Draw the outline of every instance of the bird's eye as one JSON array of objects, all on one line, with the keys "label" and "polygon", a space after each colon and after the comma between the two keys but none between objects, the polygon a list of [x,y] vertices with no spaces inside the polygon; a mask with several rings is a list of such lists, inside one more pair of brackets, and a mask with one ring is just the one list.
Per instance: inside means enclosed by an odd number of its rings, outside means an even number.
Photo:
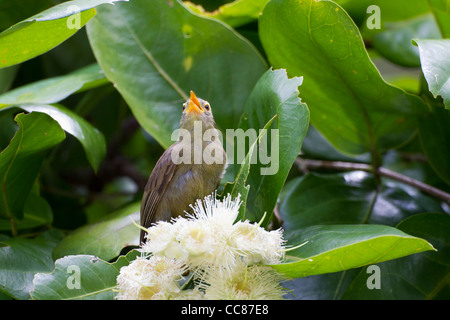
[{"label": "bird's eye", "polygon": [[207,104],[205,105],[205,109],[209,111],[210,110],[210,106],[211,105]]},{"label": "bird's eye", "polygon": [[186,108],[186,103],[183,103],[183,107],[182,110],[184,111]]}]

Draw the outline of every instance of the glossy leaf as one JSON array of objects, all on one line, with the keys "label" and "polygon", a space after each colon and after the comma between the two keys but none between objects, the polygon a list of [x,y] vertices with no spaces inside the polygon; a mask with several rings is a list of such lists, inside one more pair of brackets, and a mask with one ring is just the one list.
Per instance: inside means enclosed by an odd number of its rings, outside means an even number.
[{"label": "glossy leaf", "polygon": [[33,289],[33,278],[35,273],[42,272],[50,272],[53,268],[54,262],[52,258],[52,253],[53,249],[61,238],[62,234],[56,230],[52,230],[43,233],[39,236],[32,239],[17,237],[1,240],[0,245],[0,292],[6,293],[12,297],[18,299],[26,300],[30,298],[29,292]]},{"label": "glossy leaf", "polygon": [[[365,23],[360,28],[365,40],[371,43],[373,48],[385,58],[398,65],[409,67],[419,67],[420,63],[418,49],[411,44],[411,40],[415,38],[441,38],[441,35],[436,18],[430,10],[430,1],[414,0],[399,0],[395,1],[383,0],[379,0],[375,3],[368,1],[359,1],[361,6],[365,5],[363,9],[365,14]],[[370,5],[376,5],[379,9],[379,16],[373,11],[368,10]]]},{"label": "glossy leaf", "polygon": [[[369,5],[374,4],[378,5],[380,8],[382,16],[381,24],[389,23],[390,22],[406,20],[420,15],[429,12],[429,6],[427,1],[417,0],[398,0],[394,1],[388,0],[377,0],[375,4],[373,1],[367,0],[361,0],[360,3],[365,3],[365,11]],[[368,14],[365,16],[368,18]],[[353,0],[348,1],[352,2]],[[342,1],[346,0],[339,0]]]},{"label": "glossy leaf", "polygon": [[139,224],[139,214],[140,203],[134,203],[126,207],[108,215],[95,223],[85,225],[77,229],[62,240],[54,250],[54,255],[55,259],[70,255],[80,254],[93,255],[102,259],[108,261],[118,256],[124,247],[134,245],[138,246],[140,229],[132,223],[132,219]]},{"label": "glossy leaf", "polygon": [[395,226],[401,221],[414,214],[433,211],[438,212],[442,211],[440,201],[432,198],[409,186],[382,178],[378,193],[374,175],[361,171],[351,171],[341,173],[310,173],[304,176],[292,179],[286,187],[280,200],[279,212],[283,222],[283,230],[290,231],[315,225],[344,224],[358,224],[365,223]]},{"label": "glossy leaf", "polygon": [[[23,219],[16,222],[16,226],[17,230],[21,230],[33,228],[39,226],[51,226],[53,218],[52,210],[48,202],[42,197],[32,191],[29,195],[25,203],[23,210]],[[11,230],[11,225],[9,219],[0,219],[0,230]]]},{"label": "glossy leaf", "polygon": [[448,280],[450,273],[450,268],[448,264],[450,257],[449,245],[450,239],[448,231],[450,227],[450,218],[447,214],[425,213],[413,216],[401,222],[397,227],[401,230],[428,240],[437,250],[422,253],[378,264],[381,285],[379,289],[369,290],[367,286],[368,277],[372,274],[364,268],[353,281],[343,296],[344,299],[375,299],[416,300],[443,299],[450,289]]},{"label": "glossy leaf", "polygon": [[272,65],[277,68],[286,68],[290,76],[303,76],[305,80],[303,87],[302,100],[307,104],[311,112],[311,123],[339,150],[352,154],[360,154],[370,151],[375,157],[379,157],[378,152],[404,144],[416,132],[416,115],[427,111],[420,99],[386,83],[370,60],[357,27],[345,11],[332,1],[318,1],[308,0],[300,2],[292,0],[283,1],[272,0],[266,6],[260,19],[259,30],[262,43]]},{"label": "glossy leaf", "polygon": [[448,0],[427,0],[428,3],[435,17],[437,23],[441,32],[443,38],[450,38],[450,6]]},{"label": "glossy leaf", "polygon": [[439,177],[448,184],[450,185],[450,148],[450,110],[444,109],[442,105],[431,101],[429,104],[431,110],[427,116],[422,117],[419,126],[419,134],[422,147],[432,168]]},{"label": "glossy leaf", "polygon": [[71,95],[88,89],[108,83],[103,72],[96,63],[66,75],[42,80],[16,88],[0,95],[0,109],[10,106],[18,106],[22,104],[50,104],[59,102]]},{"label": "glossy leaf", "polygon": [[0,153],[0,180],[3,186],[2,195],[0,198],[0,215],[14,218],[20,220],[23,216],[23,207],[41,167],[43,160],[49,149],[65,139],[65,134],[57,122],[47,115],[39,112],[35,112],[28,114],[18,114],[15,119],[20,127],[7,148]]},{"label": "glossy leaf", "polygon": [[17,123],[13,120],[17,113],[17,110],[11,109],[0,112],[0,150],[2,150],[6,148],[9,144],[17,130]]},{"label": "glossy leaf", "polygon": [[395,181],[391,181],[387,179],[382,179],[382,184],[381,189],[373,208],[369,221],[370,224],[382,224],[391,226],[395,226],[404,219],[416,214],[426,212],[443,212],[441,201],[422,192],[410,186]]},{"label": "glossy leaf", "polygon": [[292,300],[339,300],[343,291],[345,290],[357,274],[360,269],[350,269],[345,271],[323,274],[299,278],[294,279],[287,281],[283,286],[290,292],[284,296],[285,299]]},{"label": "glossy leaf", "polygon": [[226,23],[234,28],[244,25],[253,21],[257,20],[268,0],[236,0],[224,4],[217,9],[212,12],[205,11],[201,6],[193,4],[192,2],[186,2],[189,8],[195,12],[203,16],[212,18],[217,19]]},{"label": "glossy leaf", "polygon": [[61,105],[48,105],[54,103],[59,102],[72,94],[103,85],[108,82],[105,77],[103,72],[97,64],[93,64],[64,76],[56,77],[35,82],[12,90],[0,96],[0,110],[13,106],[16,106],[28,112],[36,111],[46,113],[59,123],[64,130],[80,141],[86,153],[89,162],[96,172],[106,153],[106,143],[103,134],[83,118]]},{"label": "glossy leaf", "polygon": [[292,245],[300,244],[304,245],[289,252],[286,262],[278,265],[272,265],[275,269],[289,277],[303,277],[307,276],[341,271],[389,260],[424,251],[434,250],[433,246],[423,239],[411,236],[395,228],[381,225],[316,225],[292,232],[285,236]]},{"label": "glossy leaf", "polygon": [[72,135],[82,144],[89,162],[95,171],[97,171],[106,153],[106,142],[102,133],[83,118],[78,115],[77,114],[61,105],[55,104],[53,105],[19,105],[20,108],[29,112],[33,112],[33,111],[45,113],[58,122],[63,130]]},{"label": "glossy leaf", "polygon": [[409,67],[420,67],[419,50],[411,42],[412,39],[419,38],[430,38],[432,39],[441,37],[439,29],[432,14],[430,13],[407,20],[385,24],[385,30],[376,33],[373,38],[373,45],[376,50],[386,58],[399,65]]},{"label": "glossy leaf", "polygon": [[264,60],[251,44],[223,23],[194,14],[179,1],[156,0],[152,1],[136,0],[128,3],[119,3],[114,6],[106,6],[99,8],[97,16],[89,24],[87,28],[89,39],[95,55],[106,76],[116,87],[128,104],[142,127],[165,148],[173,143],[171,136],[173,131],[178,128],[182,110],[182,103],[187,99],[189,91],[193,90],[197,96],[210,102],[219,129],[236,128],[246,100],[256,82],[267,68]]},{"label": "glossy leaf", "polygon": [[249,146],[249,150],[241,164],[233,182],[229,182],[225,183],[224,188],[222,193],[222,197],[228,196],[228,194],[235,198],[239,196],[242,203],[240,207],[240,213],[238,218],[243,220],[246,218],[245,213],[246,207],[250,205],[247,204],[247,200],[248,194],[250,187],[247,183],[248,176],[250,172],[251,161],[256,147],[261,140],[266,134],[275,119],[276,115],[271,119],[270,119],[253,143]]},{"label": "glossy leaf", "polygon": [[16,1],[6,3],[9,4],[0,11],[0,30],[2,31],[8,28],[14,24],[31,16],[38,12],[43,11],[55,4],[50,0],[45,0],[39,1],[27,2],[27,0],[18,0]]},{"label": "glossy leaf", "polygon": [[373,202],[376,198],[376,184],[372,175],[361,171],[353,171],[351,172],[336,174],[320,174],[312,173],[300,178],[297,178],[280,205],[280,214],[283,220],[283,229],[289,231],[313,225],[363,223],[371,213]]},{"label": "glossy leaf", "polygon": [[9,89],[13,83],[13,82],[18,70],[18,66],[12,66],[12,67],[0,69],[0,94],[4,93],[5,91],[9,90]]},{"label": "glossy leaf", "polygon": [[240,128],[244,130],[259,130],[264,127],[267,122],[276,115],[277,117],[258,149],[257,160],[250,168],[250,172],[247,181],[250,185],[246,215],[248,219],[259,221],[265,212],[270,216],[274,210],[277,200],[291,168],[300,151],[302,143],[308,129],[309,121],[309,109],[299,96],[299,88],[302,83],[302,78],[296,77],[289,79],[285,70],[273,70],[269,69],[261,78],[256,85],[247,102],[240,123]]},{"label": "glossy leaf", "polygon": [[[378,0],[375,2],[371,0],[360,0],[356,1],[352,0],[336,0],[335,2],[344,8],[361,29],[365,37],[369,38],[373,34],[384,30],[384,24],[410,19],[416,16],[429,12],[429,8],[427,1],[419,0],[398,0],[394,1],[388,0]],[[371,10],[370,5],[375,5],[379,7],[381,19],[377,21],[380,28],[369,29],[368,26],[372,27],[373,19],[375,11]]]},{"label": "glossy leaf", "polygon": [[307,134],[303,142],[302,147],[302,156],[306,158],[313,159],[317,159],[337,161],[344,161],[357,162],[370,163],[370,154],[368,153],[363,154],[354,156],[342,153],[331,145],[325,138],[314,126],[310,124]]},{"label": "glossy leaf", "polygon": [[[94,256],[90,255],[72,255],[56,260],[52,273],[40,273],[36,274],[33,280],[34,289],[30,294],[33,300],[112,300],[117,293],[113,291],[116,287],[116,279],[119,273],[121,267],[128,265],[130,261],[134,259],[138,253],[135,251],[131,251],[125,256],[120,256],[115,263],[109,263]],[[80,280],[78,289],[77,280]]]},{"label": "glossy leaf", "polygon": [[104,3],[111,3],[118,0],[75,0],[62,3],[35,15],[18,23],[6,30],[0,33],[0,68],[11,66],[28,60],[49,51],[74,34],[82,27],[96,14],[95,7]]},{"label": "glossy leaf", "polygon": [[[428,213],[411,215],[396,227],[411,235],[421,237],[433,245],[437,251],[430,251],[416,254],[376,264],[379,268],[379,278],[381,285],[380,289],[369,289],[366,284],[373,281],[368,277],[374,276],[374,272],[363,268],[349,270],[294,279],[284,284],[292,293],[284,298],[289,299],[320,299],[324,300],[339,299],[361,299],[365,300],[382,299],[394,299],[398,300],[411,299],[445,299],[448,294],[448,263],[448,251],[445,246],[448,241],[448,216],[444,214]],[[403,202],[404,206],[414,206],[414,199]],[[397,198],[398,204],[402,207],[402,198]]]},{"label": "glossy leaf", "polygon": [[414,42],[418,44],[420,56],[421,67],[430,91],[435,96],[433,97],[441,96],[444,101],[445,107],[446,109],[450,109],[450,39],[435,40],[427,39],[415,39]]}]

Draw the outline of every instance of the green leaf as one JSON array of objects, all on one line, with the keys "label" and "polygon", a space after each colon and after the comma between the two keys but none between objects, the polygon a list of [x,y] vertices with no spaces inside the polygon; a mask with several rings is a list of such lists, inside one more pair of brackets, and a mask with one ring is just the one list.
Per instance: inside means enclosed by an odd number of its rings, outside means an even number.
[{"label": "green leaf", "polygon": [[430,91],[434,97],[441,96],[444,101],[445,107],[446,109],[450,109],[450,39],[435,40],[427,39],[415,39],[414,41],[418,46],[420,55],[421,67]]},{"label": "green leaf", "polygon": [[79,116],[74,112],[61,105],[49,105],[49,104],[58,102],[66,98],[72,94],[96,87],[104,84],[108,82],[104,76],[103,72],[97,64],[93,64],[71,73],[67,75],[43,80],[14,89],[0,96],[0,110],[15,106],[29,112],[37,111],[47,114],[59,123],[63,130],[72,135],[81,143],[86,153],[89,162],[96,172],[106,153],[106,143],[103,134],[83,118]]},{"label": "green leaf", "polygon": [[12,109],[6,111],[0,112],[0,150],[4,149],[8,146],[14,135],[17,130],[17,124],[14,120],[15,115],[17,114],[17,110]]},{"label": "green leaf", "polygon": [[442,212],[442,204],[440,200],[426,194],[410,186],[395,181],[391,181],[387,179],[382,179],[382,183],[381,190],[378,196],[368,223],[373,224],[381,224],[395,226],[401,221],[415,214],[433,211],[438,212]]},{"label": "green leaf", "polygon": [[419,49],[410,42],[413,38],[439,38],[441,37],[439,29],[432,14],[430,13],[399,22],[385,23],[385,30],[378,32],[374,35],[372,43],[374,48],[384,57],[397,64],[408,67],[420,67]]},{"label": "green leaf", "polygon": [[[23,210],[23,219],[16,222],[17,230],[30,229],[39,226],[50,226],[53,219],[53,215],[52,210],[50,206],[47,201],[36,193],[31,192],[25,203]],[[10,230],[11,226],[10,221],[6,219],[0,219],[0,230]]]},{"label": "green leaf", "polygon": [[52,105],[19,105],[20,108],[29,112],[40,112],[48,114],[51,117],[58,122],[63,130],[72,135],[80,142],[84,149],[89,162],[95,171],[97,171],[106,154],[106,142],[103,134],[83,118],[77,115],[77,114],[61,105],[56,104]]},{"label": "green leaf", "polygon": [[380,152],[406,143],[416,131],[416,115],[425,112],[426,108],[420,99],[386,83],[370,60],[358,29],[346,12],[332,1],[320,1],[306,0],[301,2],[294,0],[272,0],[267,4],[259,21],[261,41],[271,63],[275,68],[286,68],[290,76],[304,76],[305,81],[302,87],[302,99],[308,106],[311,112],[311,123],[337,148],[345,153],[358,154],[369,152],[376,157],[373,161],[377,161]]},{"label": "green leaf", "polygon": [[279,212],[283,222],[283,229],[289,232],[298,229],[316,225],[343,224],[360,224],[365,223],[395,226],[401,221],[414,214],[432,211],[440,212],[440,202],[423,194],[416,189],[398,182],[385,179],[381,179],[381,184],[378,188],[373,174],[361,171],[350,171],[341,173],[310,173],[304,176],[292,179],[283,191],[284,195],[280,201]]},{"label": "green leaf", "polygon": [[427,0],[428,3],[431,8],[442,35],[443,38],[450,38],[450,5],[448,0]]},{"label": "green leaf", "polygon": [[46,113],[59,123],[64,130],[80,141],[86,153],[89,162],[96,172],[106,153],[106,143],[103,134],[84,119],[72,111],[61,105],[49,105],[49,104],[58,102],[66,98],[72,94],[103,85],[108,82],[104,76],[103,72],[97,64],[93,64],[64,76],[56,77],[35,82],[12,90],[0,96],[0,110],[15,106],[29,112],[35,111]]},{"label": "green leaf", "polygon": [[18,70],[18,66],[12,66],[12,67],[0,69],[0,94],[1,94],[8,90],[12,86],[14,79],[16,76]]},{"label": "green leaf", "polygon": [[276,270],[288,277],[295,278],[341,271],[393,259],[428,250],[434,250],[433,246],[423,239],[411,236],[395,228],[381,225],[317,225],[285,234],[289,244],[304,244],[303,246],[288,252],[287,261],[278,265],[272,265]]},{"label": "green leaf", "polygon": [[[410,186],[386,179],[381,179],[382,185],[369,220],[369,224],[381,224],[393,226],[397,226],[399,222],[413,215],[425,212],[438,212],[446,209],[445,205]],[[365,269],[353,269],[334,273],[328,273],[310,277],[298,278],[285,283],[285,287],[292,290],[292,294],[284,298],[291,299],[323,300],[340,299],[345,295],[349,286],[358,274],[362,277],[360,297],[356,297],[354,293],[353,299],[374,299],[376,292],[372,292],[366,297],[367,290],[366,282],[369,276]],[[283,206],[283,202],[288,200],[288,196],[280,200],[280,213],[284,221],[283,228],[290,224],[289,231],[308,226],[302,225],[303,221],[318,224],[327,224],[350,223],[348,219],[352,217],[352,212],[355,217],[354,223],[358,223],[358,211],[353,211],[336,210],[336,215],[321,209],[320,204],[314,203],[317,210],[310,210],[299,203],[296,209],[295,204],[295,196],[304,203],[308,200],[307,196],[314,197],[316,193],[312,191],[304,196],[299,188],[297,192],[293,189],[301,178],[294,178],[287,187],[286,194],[292,193],[289,206]],[[427,278],[429,273],[422,265],[420,257],[424,255],[433,255],[437,252],[428,252],[414,255],[379,264],[381,271],[381,289],[389,290],[390,286],[384,286],[385,281],[389,280],[391,272],[382,265],[405,261],[402,272],[396,273],[398,281],[401,282],[401,278]],[[426,177],[423,167],[424,163],[411,162],[410,158],[402,159],[399,155],[393,156],[398,152],[391,152],[383,160],[383,166],[423,181],[430,182]],[[335,185],[333,177],[343,174],[320,174],[322,184],[330,184],[330,188],[336,190],[337,196],[333,197],[332,192],[328,192],[320,201],[326,202],[333,209],[331,204],[334,199],[338,199],[336,209],[340,209],[339,202],[346,195],[339,193],[339,188]],[[440,253],[443,249],[438,245],[443,241],[434,239],[408,229],[399,228],[403,231],[411,235],[423,238],[430,242]],[[415,294],[415,288],[405,289],[400,292],[393,288],[388,294],[404,299],[408,293]],[[292,209],[291,215],[296,218],[295,222],[287,219],[282,207]],[[440,227],[435,226],[436,235],[440,234],[445,237],[445,231],[439,231]],[[355,191],[351,190],[347,196],[351,199],[355,195]],[[294,214],[308,212],[308,216],[299,217]],[[355,185],[360,182],[356,179],[348,179]],[[354,202],[349,202],[349,208],[355,208]],[[326,187],[318,187],[316,191],[326,190]],[[370,177],[366,176],[363,180],[370,182]],[[341,186],[345,191],[347,187],[344,182]],[[364,196],[364,185],[360,193]],[[444,294],[440,299],[448,299]],[[395,271],[391,274],[395,277]],[[432,170],[427,168],[427,172]],[[342,221],[338,218],[342,216]],[[370,192],[370,188],[366,191]]]},{"label": "green leaf", "polygon": [[450,110],[446,110],[442,106],[432,101],[429,104],[431,111],[428,115],[421,117],[419,124],[419,134],[422,147],[425,154],[430,165],[438,176],[450,186],[450,148]]},{"label": "green leaf", "polygon": [[293,300],[339,300],[342,294],[357,274],[360,269],[352,269],[339,272],[329,273],[312,276],[293,279],[284,283],[283,287],[287,289],[290,293],[283,297],[286,299]]},{"label": "green leaf", "polygon": [[257,20],[268,0],[236,0],[225,4],[221,6],[217,9],[212,12],[205,11],[202,7],[191,2],[184,2],[188,7],[195,12],[203,16],[212,18],[217,19],[226,23],[234,28],[244,25],[253,21]]},{"label": "green leaf", "polygon": [[370,154],[368,153],[363,154],[355,156],[350,156],[341,152],[332,146],[318,130],[314,126],[310,124],[307,134],[303,142],[302,147],[302,157],[312,159],[317,159],[337,161],[342,161],[359,162],[370,163]]},{"label": "green leaf", "polygon": [[278,198],[292,165],[298,155],[309,124],[309,110],[299,97],[299,87],[302,83],[302,78],[295,77],[291,79],[288,78],[285,70],[273,70],[269,69],[261,78],[256,85],[247,102],[240,123],[240,128],[245,131],[262,129],[268,121],[276,115],[276,120],[258,148],[258,161],[250,166],[250,171],[247,181],[250,186],[246,210],[246,216],[251,220],[259,220],[265,213],[272,214]]},{"label": "green leaf", "polygon": [[30,298],[29,292],[33,289],[32,283],[35,272],[51,272],[54,264],[52,257],[52,251],[63,235],[56,230],[50,230],[32,239],[20,238],[18,237],[1,240],[0,245],[0,291],[6,293],[14,298],[24,300]]},{"label": "green leaf", "polygon": [[93,255],[102,259],[108,261],[118,256],[124,247],[134,245],[138,246],[139,240],[139,235],[140,229],[133,224],[132,219],[139,224],[139,212],[140,202],[134,203],[126,207],[108,215],[95,223],[85,225],[77,229],[62,240],[54,250],[54,255],[55,259],[68,255],[82,254]]},{"label": "green leaf", "polygon": [[380,289],[369,290],[366,283],[370,275],[364,267],[359,274],[352,282],[343,296],[344,299],[393,299],[398,300],[415,299],[448,299],[449,289],[450,267],[448,262],[450,261],[450,250],[449,252],[450,239],[448,231],[450,228],[450,218],[447,214],[426,213],[413,216],[401,222],[397,227],[407,233],[418,236],[427,240],[438,250],[436,251],[424,252],[419,254],[378,264],[380,271]]},{"label": "green leaf", "polygon": [[2,10],[0,10],[0,30],[2,31],[8,28],[12,25],[33,15],[37,12],[41,12],[55,4],[52,0],[45,0],[28,2],[28,0],[17,0],[13,2],[7,1],[9,2],[4,1],[3,3]]},{"label": "green leaf", "polygon": [[65,139],[65,134],[57,122],[47,115],[39,112],[34,112],[29,114],[18,114],[15,119],[19,126],[19,128],[7,148],[0,153],[0,179],[2,186],[2,195],[0,198],[0,215],[21,220],[23,216],[23,207],[41,167],[43,160],[49,149]]},{"label": "green leaf", "polygon": [[[378,5],[380,7],[381,15],[381,24],[390,23],[390,22],[406,20],[425,13],[429,11],[428,1],[418,0],[398,0],[394,1],[388,0],[378,0],[374,2],[370,0],[359,0],[358,4],[364,3],[366,7],[362,10],[366,11],[368,6],[374,4]],[[349,2],[353,2],[353,0],[346,0]],[[366,12],[366,19],[369,16]],[[378,30],[374,29],[372,30],[376,32]],[[338,2],[346,2],[341,0]]]},{"label": "green leaf", "polygon": [[[418,49],[411,44],[412,38],[441,38],[441,34],[437,22],[430,9],[430,1],[416,0],[398,0],[394,1],[386,0],[379,0],[375,3],[368,1],[358,1],[359,6],[365,6],[362,8],[365,16],[365,23],[361,25],[361,31],[365,41],[370,42],[375,50],[387,59],[396,64],[409,67],[418,67],[420,63]],[[374,28],[373,26],[375,14],[365,13],[369,6],[374,4],[378,6],[380,15],[376,22],[378,22],[378,26]]]},{"label": "green leaf", "polygon": [[104,3],[112,3],[119,0],[75,0],[62,3],[33,16],[18,23],[6,30],[0,33],[0,68],[2,68],[21,63],[44,53],[55,47],[73,35],[91,19],[96,14],[95,7]]},{"label": "green leaf", "polygon": [[[116,294],[113,290],[116,288],[116,279],[120,272],[120,268],[129,264],[136,256],[139,252],[131,251],[125,256],[120,256],[115,263],[109,263],[94,256],[90,255],[75,255],[69,256],[56,260],[55,265],[55,269],[50,273],[37,273],[33,279],[34,289],[30,294],[33,300],[112,300]],[[79,289],[76,285],[79,279]]]},{"label": "green leaf", "polygon": [[283,229],[289,231],[314,225],[363,223],[371,212],[373,203],[377,196],[376,189],[376,184],[372,175],[361,171],[354,171],[350,172],[335,174],[322,174],[312,173],[300,178],[297,178],[280,205],[280,214],[283,220]]},{"label": "green leaf", "polygon": [[236,128],[246,100],[256,82],[267,68],[264,60],[253,46],[228,26],[218,21],[200,17],[184,7],[180,1],[153,0],[155,1],[136,0],[128,3],[119,3],[114,6],[105,6],[98,9],[98,14],[87,26],[88,36],[95,55],[106,75],[125,99],[141,126],[165,148],[173,143],[171,136],[174,130],[179,127],[182,104],[188,97],[188,92],[192,90],[200,97],[210,102],[219,129]]},{"label": "green leaf", "polygon": [[102,70],[97,64],[93,64],[63,76],[60,76],[42,80],[19,87],[0,95],[0,110],[9,106],[18,106],[22,104],[50,104],[59,102],[72,94],[96,87],[108,83]]},{"label": "green leaf", "polygon": [[241,164],[238,172],[235,177],[235,180],[231,183],[225,183],[224,188],[222,193],[222,197],[226,197],[229,193],[233,199],[240,195],[240,199],[242,202],[240,209],[240,213],[238,219],[244,219],[245,215],[245,211],[247,204],[247,198],[250,187],[246,182],[250,171],[251,162],[254,150],[257,145],[266,134],[272,123],[278,115],[275,115],[272,119],[271,118],[261,131],[258,136],[249,148],[249,150]]}]

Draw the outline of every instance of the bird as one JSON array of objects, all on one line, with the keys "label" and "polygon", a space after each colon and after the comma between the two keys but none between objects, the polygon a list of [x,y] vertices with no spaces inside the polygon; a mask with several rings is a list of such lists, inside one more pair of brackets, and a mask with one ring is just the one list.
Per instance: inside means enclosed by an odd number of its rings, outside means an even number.
[{"label": "bird", "polygon": [[[193,210],[190,205],[194,205],[197,200],[213,193],[219,186],[226,169],[226,153],[222,145],[213,115],[210,103],[196,96],[191,89],[190,96],[183,105],[178,140],[163,153],[155,165],[145,186],[140,209],[140,221],[141,227],[139,244],[145,243],[146,231],[153,223],[160,221],[168,221],[172,218],[183,216]],[[201,132],[201,142],[194,140],[200,126]],[[211,159],[204,159],[209,154]],[[198,162],[198,154],[202,155]]]}]

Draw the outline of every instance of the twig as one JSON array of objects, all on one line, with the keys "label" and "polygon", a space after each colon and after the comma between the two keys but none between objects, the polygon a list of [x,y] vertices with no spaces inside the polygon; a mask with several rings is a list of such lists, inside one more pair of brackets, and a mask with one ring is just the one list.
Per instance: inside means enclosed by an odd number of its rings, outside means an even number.
[{"label": "twig", "polygon": [[450,204],[450,194],[442,190],[417,180],[404,175],[382,167],[375,168],[369,164],[338,161],[332,161],[298,158],[294,161],[298,168],[304,172],[308,172],[309,170],[320,169],[349,170],[359,170],[372,173],[376,175],[396,180],[416,188],[426,193],[442,200]]},{"label": "twig", "polygon": [[389,178],[399,181],[414,187],[422,191],[441,199],[445,201],[450,204],[450,194],[440,189],[436,188],[432,186],[404,175],[390,170],[382,167],[380,167],[377,171],[380,175]]}]

